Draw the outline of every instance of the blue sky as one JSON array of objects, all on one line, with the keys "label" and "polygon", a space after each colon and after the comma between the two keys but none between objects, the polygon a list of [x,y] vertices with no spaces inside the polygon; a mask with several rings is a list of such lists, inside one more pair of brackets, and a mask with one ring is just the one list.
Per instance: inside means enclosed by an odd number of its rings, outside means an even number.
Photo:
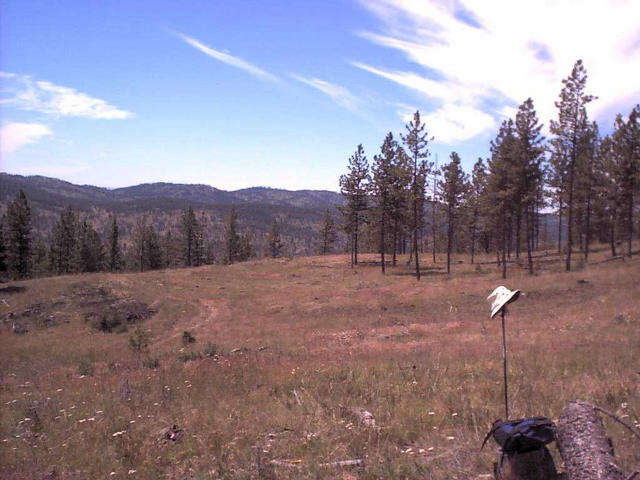
[{"label": "blue sky", "polygon": [[575,60],[582,57],[589,73],[588,90],[600,98],[589,106],[590,115],[607,131],[616,112],[628,113],[640,98],[640,1],[537,2],[392,0],[284,1],[146,1],[108,2],[3,0],[0,4],[0,148],[0,171],[51,176],[78,183],[114,187],[157,181],[209,184],[226,190],[258,185],[292,189],[338,189],[338,179],[357,144],[362,142],[370,159],[378,150],[386,132],[401,133],[410,113],[419,108],[434,139],[429,149],[443,162],[453,149],[459,152],[468,170],[479,155],[484,157],[501,121],[515,113],[515,108],[530,95],[545,126],[555,113],[554,102]]}]

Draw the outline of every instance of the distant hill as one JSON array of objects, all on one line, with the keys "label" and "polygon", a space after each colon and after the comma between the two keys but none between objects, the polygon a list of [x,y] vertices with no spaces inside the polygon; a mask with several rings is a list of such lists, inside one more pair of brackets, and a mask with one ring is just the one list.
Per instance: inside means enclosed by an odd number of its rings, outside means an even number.
[{"label": "distant hill", "polygon": [[236,205],[241,226],[252,233],[260,240],[269,229],[274,219],[278,219],[285,242],[292,254],[306,254],[315,253],[319,225],[325,209],[335,210],[344,200],[338,192],[307,190],[293,191],[260,187],[249,188],[235,191],[225,191],[208,185],[196,184],[152,183],[114,189],[110,189],[88,185],[77,185],[58,179],[40,176],[25,176],[0,173],[0,211],[4,211],[8,202],[22,189],[33,207],[36,235],[45,238],[59,215],[60,210],[69,205],[86,214],[104,235],[107,219],[112,212],[117,214],[125,237],[129,234],[138,216],[144,214],[150,217],[160,231],[177,230],[180,211],[190,206],[201,214],[205,214],[209,223],[216,229],[214,236],[220,239],[224,220],[228,214],[231,205]]},{"label": "distant hill", "polygon": [[[294,191],[261,187],[255,187],[232,191],[225,191],[208,185],[198,184],[148,183],[122,188],[110,189],[88,185],[77,185],[58,179],[41,176],[28,176],[14,175],[0,172],[0,201],[13,196],[22,188],[31,201],[48,203],[52,207],[62,207],[68,204],[86,208],[97,205],[117,208],[117,204],[123,205],[142,200],[156,199],[173,200],[176,204],[219,205],[243,204],[250,203],[289,206],[307,208],[329,208],[342,203],[342,196],[336,192],[321,190],[302,190]],[[149,202],[141,202],[142,208],[149,207]]]}]

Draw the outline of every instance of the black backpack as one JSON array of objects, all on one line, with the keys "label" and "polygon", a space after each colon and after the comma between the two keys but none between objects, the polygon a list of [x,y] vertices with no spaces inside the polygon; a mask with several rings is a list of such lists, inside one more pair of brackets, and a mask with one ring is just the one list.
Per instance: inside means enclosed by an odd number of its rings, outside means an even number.
[{"label": "black backpack", "polygon": [[521,419],[508,421],[496,420],[483,441],[482,448],[485,445],[489,437],[493,436],[497,443],[501,446],[504,453],[524,453],[539,449],[555,440],[556,436],[555,425],[551,419],[544,417],[533,417],[531,418]]}]

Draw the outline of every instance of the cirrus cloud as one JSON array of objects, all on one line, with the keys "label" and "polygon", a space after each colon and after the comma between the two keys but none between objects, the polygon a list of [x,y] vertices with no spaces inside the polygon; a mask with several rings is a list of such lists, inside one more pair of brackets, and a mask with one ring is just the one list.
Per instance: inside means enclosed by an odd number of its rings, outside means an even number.
[{"label": "cirrus cloud", "polygon": [[33,123],[13,122],[5,124],[0,127],[0,152],[3,154],[11,153],[25,145],[35,143],[45,136],[52,135],[52,131],[46,125],[38,123]]},{"label": "cirrus cloud", "polygon": [[132,113],[109,104],[104,100],[93,97],[69,87],[57,85],[51,82],[33,80],[30,76],[11,73],[1,72],[0,77],[3,81],[1,104],[12,106],[21,110],[37,112],[54,116],[81,117],[95,119],[124,119],[132,117]]},{"label": "cirrus cloud", "polygon": [[359,36],[376,45],[400,52],[409,64],[401,69],[355,62],[354,66],[412,90],[436,105],[432,118],[446,127],[451,114],[458,113],[474,125],[461,129],[451,124],[451,131],[440,138],[467,138],[473,131],[482,132],[489,123],[487,115],[498,121],[505,111],[521,103],[529,97],[533,98],[541,121],[546,124],[557,115],[554,105],[562,86],[562,79],[568,76],[575,61],[582,58],[590,75],[586,89],[600,98],[588,108],[593,118],[606,117],[605,112],[622,98],[629,98],[632,105],[640,101],[640,91],[637,80],[640,74],[640,26],[637,21],[640,12],[637,2],[627,1],[586,0],[579,5],[572,2],[540,2],[487,0],[479,3],[462,0],[360,0],[361,5],[379,20],[379,28],[358,32]]}]

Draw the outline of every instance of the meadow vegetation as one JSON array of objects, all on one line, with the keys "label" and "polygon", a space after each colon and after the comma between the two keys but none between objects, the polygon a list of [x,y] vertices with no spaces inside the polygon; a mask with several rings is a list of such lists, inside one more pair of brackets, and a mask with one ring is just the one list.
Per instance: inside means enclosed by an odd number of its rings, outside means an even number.
[{"label": "meadow vegetation", "polygon": [[[95,273],[15,282],[0,286],[0,382],[0,478],[134,478],[138,479],[183,478],[408,478],[457,479],[490,478],[497,450],[493,442],[480,451],[482,440],[494,420],[503,417],[500,322],[490,319],[486,296],[504,281],[492,255],[469,265],[467,256],[453,256],[454,277],[447,275],[444,254],[433,264],[423,265],[421,282],[416,282],[404,256],[382,276],[377,255],[361,254],[359,265],[351,269],[348,255],[253,261],[231,265],[122,274]],[[580,397],[615,412],[633,423],[640,419],[640,258],[611,260],[603,245],[569,274],[559,254],[537,252],[535,276],[514,262],[507,285],[524,293],[508,314],[511,410],[513,418],[542,415],[556,418],[569,400]],[[640,461],[638,441],[617,424],[605,420],[622,466],[627,472]],[[364,464],[335,467],[326,463],[363,458]],[[374,422],[364,421],[352,413],[360,408],[372,413]],[[118,328],[100,328],[99,312]],[[23,331],[14,331],[17,318],[22,318]]]}]

